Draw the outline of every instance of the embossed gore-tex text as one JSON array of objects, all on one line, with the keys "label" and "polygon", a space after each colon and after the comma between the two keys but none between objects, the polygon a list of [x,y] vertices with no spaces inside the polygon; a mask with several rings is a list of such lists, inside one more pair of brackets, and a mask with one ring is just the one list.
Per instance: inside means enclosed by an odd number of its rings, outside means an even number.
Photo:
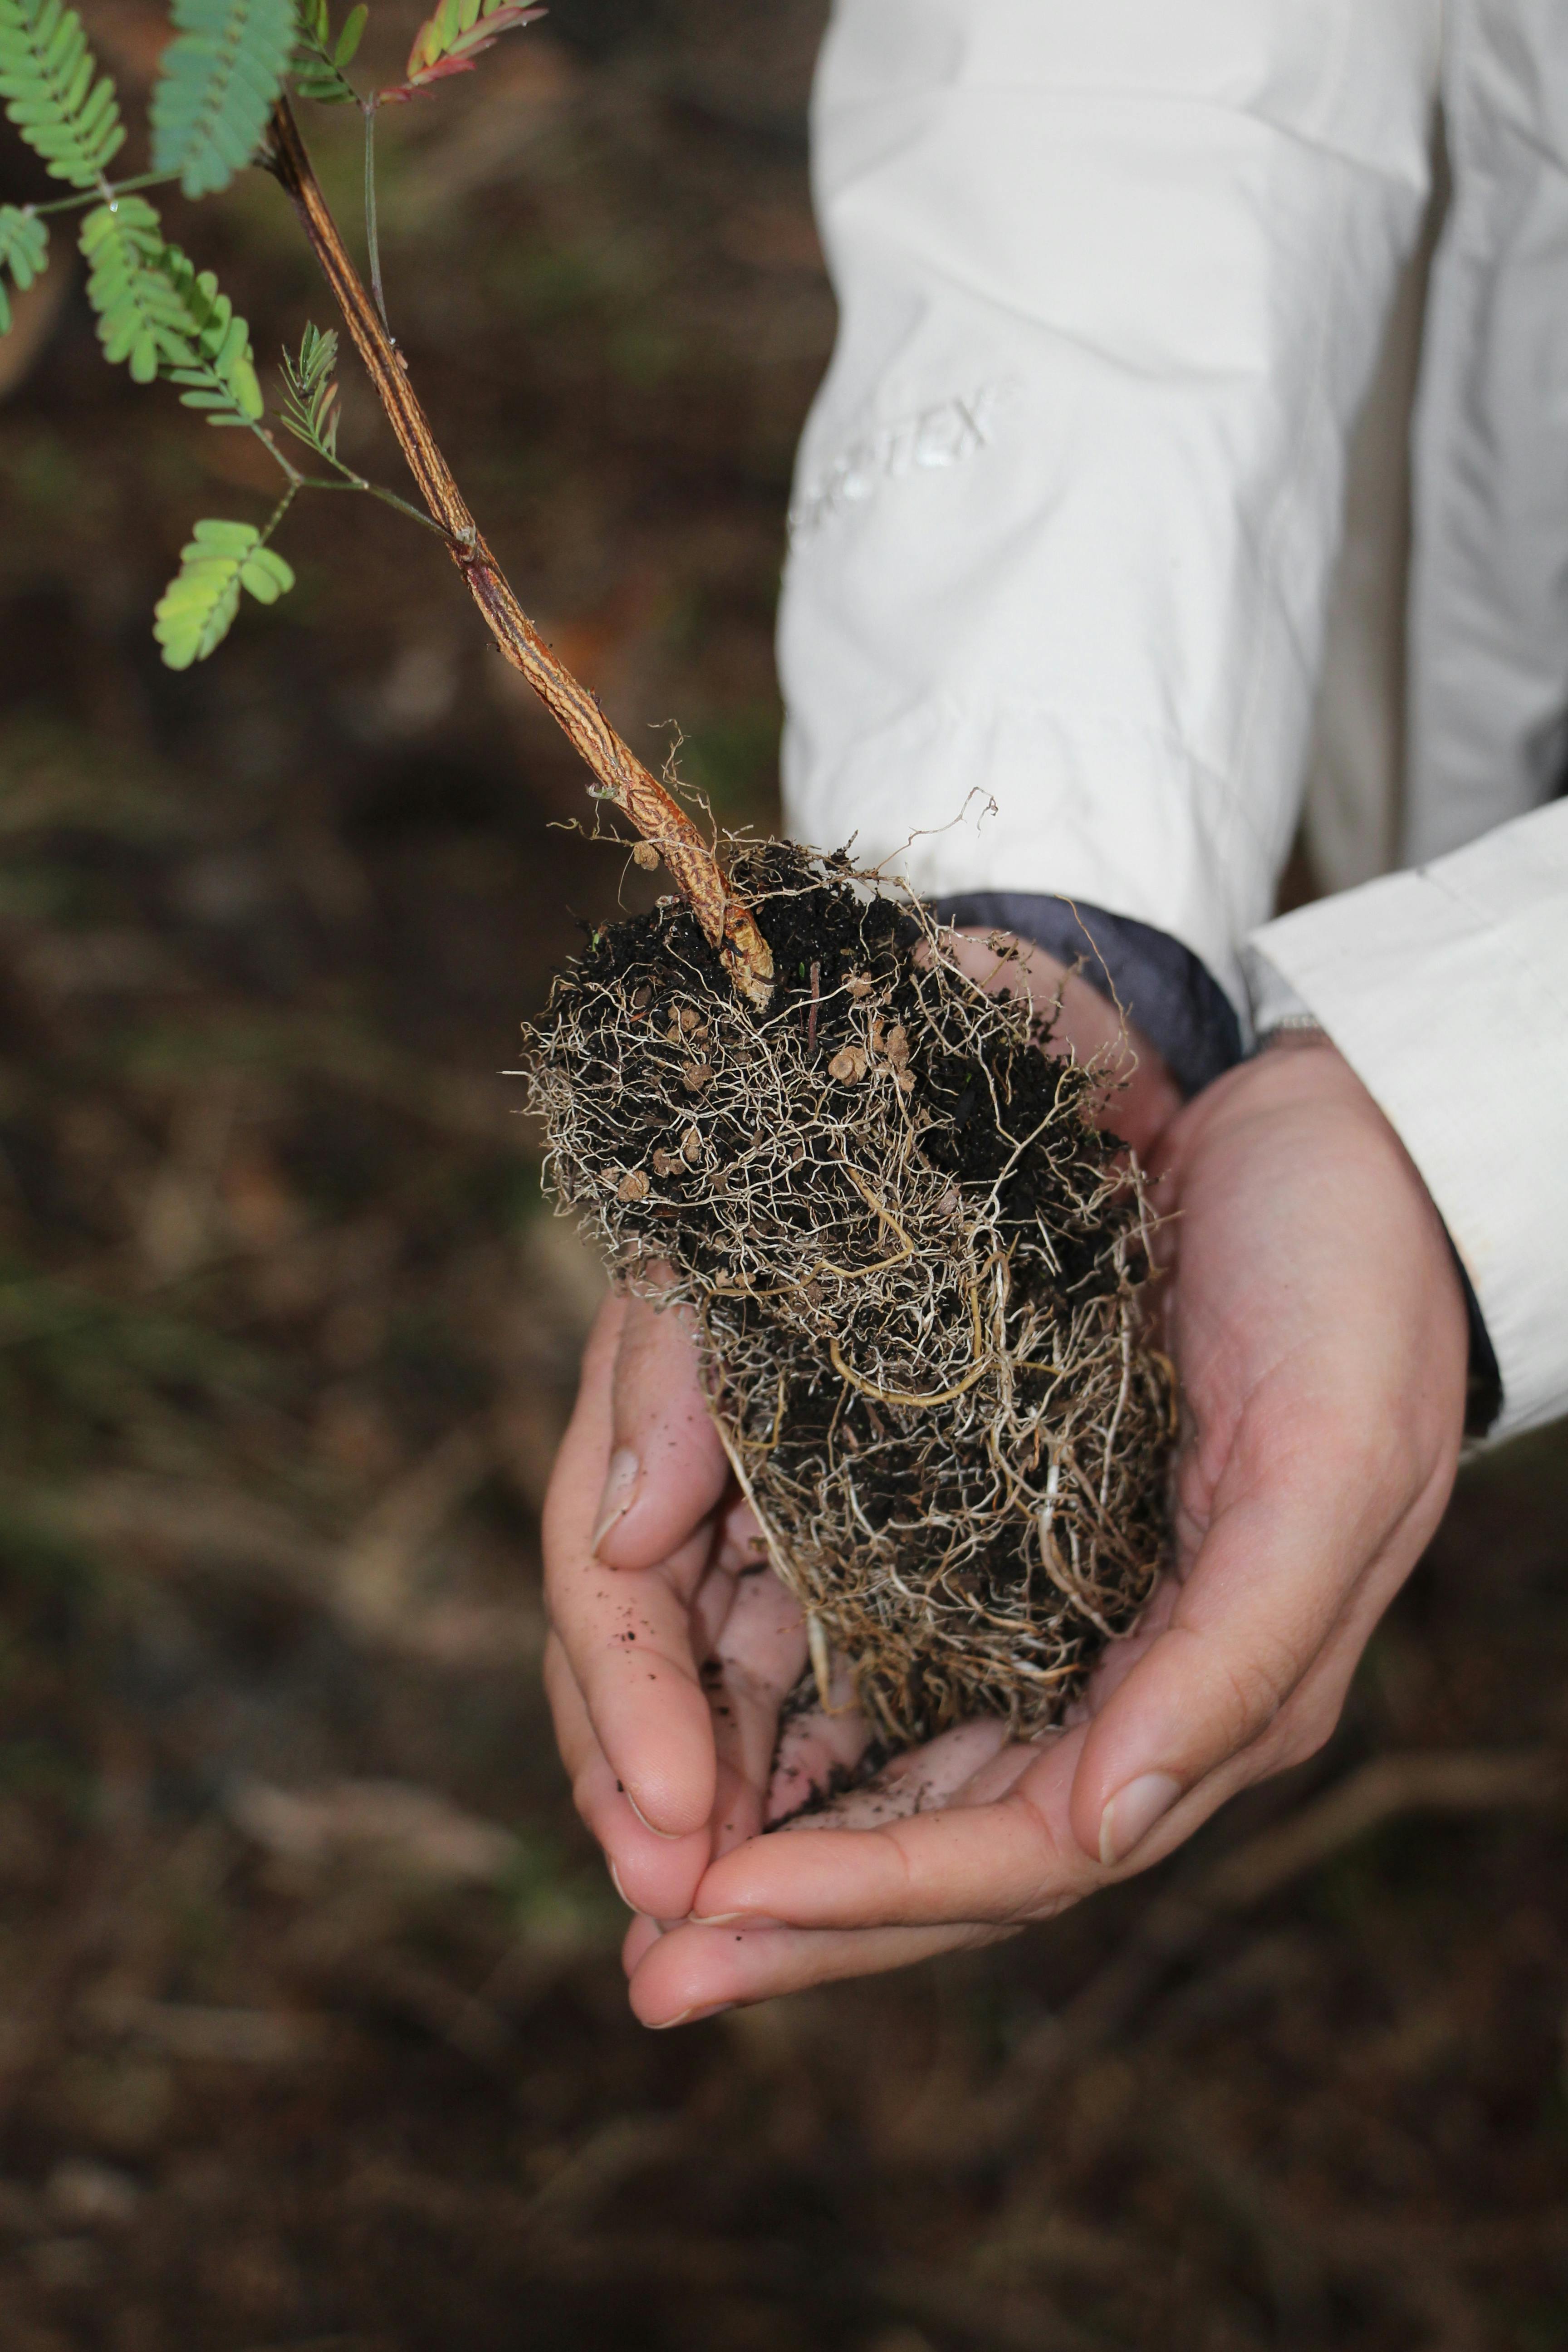
[{"label": "embossed gore-tex text", "polygon": [[869,501],[884,484],[903,478],[917,469],[948,468],[969,460],[990,445],[996,413],[1016,387],[1012,382],[999,382],[954,396],[874,429],[853,442],[805,487],[791,507],[788,521],[793,541],[811,535],[845,509]]}]

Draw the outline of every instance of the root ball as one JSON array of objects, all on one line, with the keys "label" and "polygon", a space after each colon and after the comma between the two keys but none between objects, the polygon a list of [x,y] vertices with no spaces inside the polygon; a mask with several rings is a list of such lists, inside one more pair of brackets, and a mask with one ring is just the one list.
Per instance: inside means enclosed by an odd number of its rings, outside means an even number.
[{"label": "root ball", "polygon": [[1164,1475],[1173,1408],[1168,1366],[1139,1339],[1138,1293],[1148,1274],[1142,1181],[1119,1142],[1093,1124],[1102,1073],[1038,1050],[1049,1034],[1025,992],[990,993],[956,969],[926,910],[851,877],[847,865],[774,843],[738,859],[732,875],[773,950],[778,986],[765,1014],[742,1004],[687,908],[675,902],[594,935],[582,959],[558,980],[537,1039],[532,1092],[548,1127],[547,1181],[562,1202],[586,1213],[617,1281],[649,1289],[664,1266],[699,1318],[712,1412],[781,1576],[852,1667],[859,1699],[883,1738],[903,1746],[984,1709],[1028,1732],[1059,1720],[1106,1641],[1131,1627],[1158,1574],[1165,1542]]}]

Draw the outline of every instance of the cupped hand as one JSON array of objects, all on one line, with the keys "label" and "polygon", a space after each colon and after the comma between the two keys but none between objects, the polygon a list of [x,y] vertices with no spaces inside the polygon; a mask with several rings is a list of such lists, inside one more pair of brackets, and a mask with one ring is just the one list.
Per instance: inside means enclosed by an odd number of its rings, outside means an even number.
[{"label": "cupped hand", "polygon": [[616,1887],[634,1910],[667,1919],[684,1916],[709,1862],[758,1828],[781,1701],[798,1677],[806,1648],[800,1612],[762,1559],[753,1523],[733,1493],[726,1459],[702,1397],[688,1315],[641,1298],[611,1297],[601,1310],[586,1348],[577,1403],[553,1472],[542,1524],[551,1631],[544,1657],[546,1687],[578,1808],[603,1846]]}]

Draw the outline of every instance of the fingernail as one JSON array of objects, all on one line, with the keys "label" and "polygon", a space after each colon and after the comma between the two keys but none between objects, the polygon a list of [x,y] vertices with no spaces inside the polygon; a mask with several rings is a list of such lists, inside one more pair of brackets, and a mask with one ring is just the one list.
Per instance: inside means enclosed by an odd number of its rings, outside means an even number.
[{"label": "fingernail", "polygon": [[617,1896],[628,1909],[636,1911],[637,1907],[626,1895],[615,1862],[612,1858],[606,1856],[606,1866]]},{"label": "fingernail", "polygon": [[731,2001],[711,2005],[693,2007],[668,2020],[652,2023],[648,2029],[657,2032],[668,2031],[684,2024],[704,2021],[724,2013],[737,2005]]},{"label": "fingernail", "polygon": [[682,1836],[688,1833],[664,1832],[649,1822],[644,1815],[628,1791],[625,1791],[626,1800],[638,1822],[654,1836],[665,1842],[679,1842]]},{"label": "fingernail", "polygon": [[1155,1771],[1132,1780],[1108,1802],[1102,1813],[1100,1831],[1100,1859],[1107,1867],[1121,1863],[1142,1842],[1183,1793],[1182,1783],[1168,1774]]},{"label": "fingernail", "polygon": [[628,1447],[616,1449],[610,1459],[591,1541],[591,1549],[596,1552],[602,1541],[630,1507],[640,1473],[640,1465],[637,1455]]},{"label": "fingernail", "polygon": [[688,1924],[715,1927],[733,1925],[758,1929],[776,1928],[784,1923],[762,1916],[745,1912],[714,1915],[701,1915],[694,1912],[689,1916]]}]

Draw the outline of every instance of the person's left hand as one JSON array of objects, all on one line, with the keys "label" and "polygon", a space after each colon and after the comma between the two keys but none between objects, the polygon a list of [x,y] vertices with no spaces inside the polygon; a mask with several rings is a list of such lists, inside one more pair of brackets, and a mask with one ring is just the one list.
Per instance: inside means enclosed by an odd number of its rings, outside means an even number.
[{"label": "person's left hand", "polygon": [[790,1833],[751,1839],[714,1861],[699,1880],[689,1919],[667,1930],[646,1919],[626,1938],[633,2007],[647,2022],[669,2023],[833,1978],[883,1969],[1046,1918],[1106,1882],[1163,1857],[1239,1787],[1306,1759],[1329,1737],[1368,1635],[1436,1526],[1457,1466],[1464,1409],[1468,1328],[1443,1225],[1399,1139],[1337,1051],[1321,1040],[1270,1052],[1230,1073],[1185,1110],[1165,1139],[1157,1205],[1172,1215],[1166,1336],[1182,1373],[1185,1429],[1177,1466],[1177,1561],[1137,1633],[1109,1650],[1072,1727],[1047,1740],[1009,1745],[998,1726],[964,1725]]}]

